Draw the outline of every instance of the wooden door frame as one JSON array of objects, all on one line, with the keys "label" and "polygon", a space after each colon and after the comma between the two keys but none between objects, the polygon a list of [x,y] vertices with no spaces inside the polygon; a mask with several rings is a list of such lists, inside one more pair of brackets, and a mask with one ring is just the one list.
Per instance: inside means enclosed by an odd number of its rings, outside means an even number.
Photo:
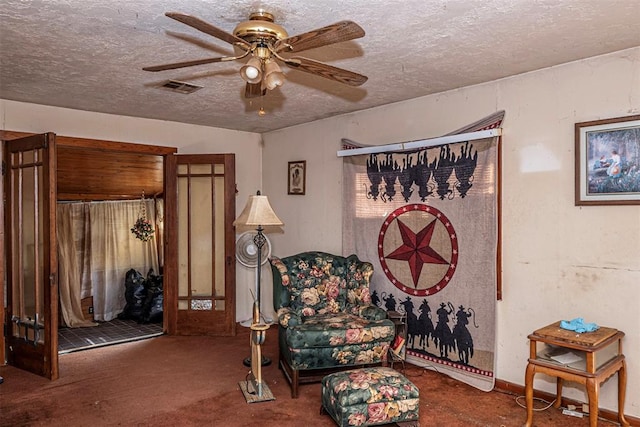
[{"label": "wooden door frame", "polygon": [[[56,135],[56,143],[58,147],[62,146],[84,148],[98,149],[108,151],[136,153],[163,156],[164,177],[166,175],[167,162],[166,157],[177,153],[177,148],[173,147],[159,146],[122,142],[63,136]],[[0,130],[0,139],[2,142],[2,154],[0,154],[1,165],[4,165],[5,161],[4,157],[5,141],[6,141],[38,134],[34,132],[23,132],[7,130]],[[0,227],[1,225],[0,253],[2,260],[0,263],[0,277],[4,277],[6,257],[5,246],[4,221],[4,204],[0,204]],[[4,327],[7,322],[5,309],[4,292],[6,281],[0,290],[0,318]],[[5,333],[0,333],[0,365],[4,365],[6,358],[6,348]],[[3,186],[0,186],[0,200],[4,200],[4,193]],[[163,326],[166,333],[166,320]],[[167,308],[165,299],[165,310]],[[166,183],[164,183],[165,187],[166,192]]]},{"label": "wooden door frame", "polygon": [[0,335],[0,366],[5,365],[6,357],[5,334],[9,325],[5,326],[6,321],[5,316],[5,303],[4,299],[5,291],[5,287],[8,283],[4,280],[5,274],[5,264],[6,260],[5,251],[5,238],[4,215],[4,187],[5,161],[4,157],[5,149],[5,142],[2,138],[0,146],[0,163],[2,171],[2,178],[3,182],[0,185],[0,278],[2,278],[3,285],[0,288],[0,322],[3,329]]}]

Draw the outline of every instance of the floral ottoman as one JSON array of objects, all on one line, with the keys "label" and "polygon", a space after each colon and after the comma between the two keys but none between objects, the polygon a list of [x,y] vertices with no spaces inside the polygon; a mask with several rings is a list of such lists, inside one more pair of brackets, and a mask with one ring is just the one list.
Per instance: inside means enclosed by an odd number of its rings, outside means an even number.
[{"label": "floral ottoman", "polygon": [[403,426],[418,426],[419,408],[419,389],[400,373],[393,369],[385,367],[372,367],[343,371],[325,376],[322,380],[322,411],[328,413],[340,427],[359,426],[370,426],[393,423],[398,423]]}]

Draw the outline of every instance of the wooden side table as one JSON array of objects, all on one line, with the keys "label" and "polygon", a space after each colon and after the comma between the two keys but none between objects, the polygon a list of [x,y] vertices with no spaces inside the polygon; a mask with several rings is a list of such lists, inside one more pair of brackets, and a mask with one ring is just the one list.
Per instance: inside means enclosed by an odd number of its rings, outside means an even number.
[{"label": "wooden side table", "polygon": [[[563,379],[581,384],[586,387],[589,403],[589,427],[596,427],[598,419],[598,397],[600,385],[613,375],[618,372],[618,418],[621,426],[630,426],[624,416],[624,407],[626,388],[626,365],[625,358],[622,352],[622,340],[624,333],[612,328],[601,327],[596,331],[582,334],[560,328],[560,322],[557,322],[537,330],[528,336],[530,343],[530,354],[525,376],[525,393],[527,413],[526,427],[531,427],[533,418],[533,382],[535,373],[542,373],[557,378],[557,397],[553,407],[559,408],[561,404]],[[584,357],[577,363],[565,364],[550,357],[549,348],[557,350],[570,350]],[[538,342],[553,346],[539,351]]]}]

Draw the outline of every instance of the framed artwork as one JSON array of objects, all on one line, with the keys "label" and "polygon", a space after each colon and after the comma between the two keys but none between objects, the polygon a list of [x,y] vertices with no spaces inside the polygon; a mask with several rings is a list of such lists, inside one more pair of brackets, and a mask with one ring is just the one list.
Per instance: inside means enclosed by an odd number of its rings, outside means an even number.
[{"label": "framed artwork", "polygon": [[306,179],[306,161],[293,161],[288,163],[288,195],[305,195]]},{"label": "framed artwork", "polygon": [[575,124],[575,205],[640,205],[640,115],[584,122]]}]

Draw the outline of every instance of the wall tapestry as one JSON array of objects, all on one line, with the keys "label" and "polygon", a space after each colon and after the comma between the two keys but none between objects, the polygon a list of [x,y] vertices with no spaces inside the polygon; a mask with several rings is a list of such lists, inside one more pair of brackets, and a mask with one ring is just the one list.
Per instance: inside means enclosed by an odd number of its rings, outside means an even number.
[{"label": "wall tapestry", "polygon": [[[410,152],[390,152],[344,157],[343,221],[343,252],[374,263],[374,271],[371,286],[373,303],[388,310],[406,313],[407,323],[406,358],[410,363],[435,369],[485,391],[494,389],[496,318],[497,193],[498,138],[483,139],[431,147]],[[505,112],[500,112],[456,132],[463,133],[500,127]]]}]

